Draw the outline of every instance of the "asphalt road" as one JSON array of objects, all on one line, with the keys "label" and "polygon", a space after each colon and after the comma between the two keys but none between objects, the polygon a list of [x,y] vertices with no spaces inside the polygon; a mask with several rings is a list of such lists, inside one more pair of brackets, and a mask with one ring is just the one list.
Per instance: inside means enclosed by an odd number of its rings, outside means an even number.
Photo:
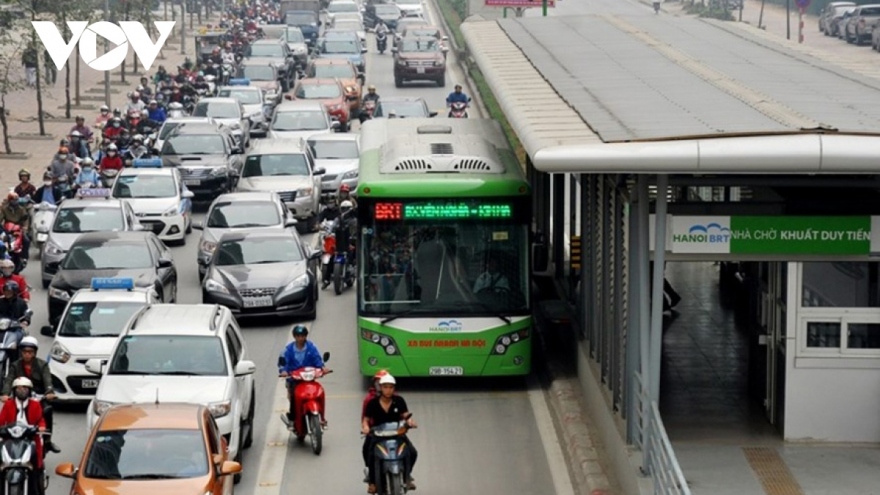
[{"label": "asphalt road", "polygon": [[[420,426],[410,434],[421,455],[414,472],[420,493],[446,493],[526,495],[545,493],[572,493],[543,393],[529,380],[406,380],[399,384],[399,390],[407,399]],[[279,418],[286,405],[283,388],[275,369],[276,355],[287,342],[292,322],[263,321],[243,324],[249,355],[257,364],[256,387],[257,392],[255,445],[244,453],[244,477],[236,493],[274,495],[318,491],[329,494],[364,493],[359,416],[366,383],[357,371],[355,293],[352,289],[336,297],[330,290],[321,292],[317,321],[307,322],[312,330],[311,338],[321,350],[331,352],[330,366],[335,372],[322,381],[328,394],[327,415],[330,426],[324,437],[324,452],[317,458],[306,445],[299,445],[289,437]],[[66,406],[57,411],[54,441],[63,449],[61,454],[49,454],[46,464],[51,477],[48,495],[68,495],[70,483],[54,475],[54,467],[61,462],[79,462],[88,435],[84,407]],[[450,58],[446,89],[429,84],[394,89],[391,53],[375,54],[373,37],[369,34],[371,47],[367,65],[367,83],[376,85],[380,95],[409,95],[425,97],[430,107],[444,115],[445,96],[463,76]],[[186,246],[172,248],[179,275],[180,303],[201,303],[195,263],[198,231],[193,232]],[[39,287],[38,262],[33,259],[25,274],[33,288],[34,332],[41,343],[40,356],[46,358],[52,340],[35,331],[46,322],[46,292]]]}]

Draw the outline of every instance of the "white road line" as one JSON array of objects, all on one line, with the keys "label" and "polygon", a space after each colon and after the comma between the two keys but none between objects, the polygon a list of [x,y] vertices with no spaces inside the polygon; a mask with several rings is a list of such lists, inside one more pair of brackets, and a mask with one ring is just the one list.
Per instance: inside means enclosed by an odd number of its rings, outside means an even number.
[{"label": "white road line", "polygon": [[574,495],[574,488],[568,471],[567,464],[554,425],[553,419],[545,398],[543,390],[534,376],[530,376],[528,382],[528,394],[538,430],[545,451],[554,488],[553,493],[557,495]]},{"label": "white road line", "polygon": [[269,416],[266,435],[266,443],[260,457],[259,472],[257,477],[254,495],[277,495],[281,494],[284,468],[289,450],[288,443],[290,433],[285,425],[280,419],[280,414],[287,411],[289,406],[286,387],[286,381],[278,377],[274,394],[274,398]]}]

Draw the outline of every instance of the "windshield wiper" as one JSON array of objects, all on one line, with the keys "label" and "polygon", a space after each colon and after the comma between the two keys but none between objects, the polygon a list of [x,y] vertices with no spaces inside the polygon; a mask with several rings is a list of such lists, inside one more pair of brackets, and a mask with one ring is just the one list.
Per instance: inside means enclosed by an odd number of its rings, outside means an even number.
[{"label": "windshield wiper", "polygon": [[417,311],[417,310],[421,308],[412,308],[401,312],[387,317],[380,320],[380,324],[384,325],[385,324],[392,321]]},{"label": "windshield wiper", "polygon": [[84,475],[88,478],[93,479],[103,479],[108,480],[112,479],[116,480],[123,479],[122,476],[118,475],[96,474],[91,473],[87,473]]},{"label": "windshield wiper", "polygon": [[508,325],[512,323],[512,320],[507,316],[493,308],[487,304],[480,301],[471,301],[473,302],[486,310],[503,321]]},{"label": "windshield wiper", "polygon": [[282,263],[285,261],[275,260],[263,260],[261,261],[253,262],[248,264],[256,265],[263,264],[273,264]]},{"label": "windshield wiper", "polygon": [[123,476],[121,479],[125,480],[146,479],[155,479],[153,480],[162,479],[179,479],[180,477],[175,475],[157,474],[138,474],[134,475]]},{"label": "windshield wiper", "polygon": [[101,333],[97,334],[93,334],[87,336],[89,337],[118,337],[120,333]]},{"label": "windshield wiper", "polygon": [[182,376],[199,376],[202,374],[193,372],[185,371],[176,371],[164,371],[152,373],[155,375],[161,375]]}]

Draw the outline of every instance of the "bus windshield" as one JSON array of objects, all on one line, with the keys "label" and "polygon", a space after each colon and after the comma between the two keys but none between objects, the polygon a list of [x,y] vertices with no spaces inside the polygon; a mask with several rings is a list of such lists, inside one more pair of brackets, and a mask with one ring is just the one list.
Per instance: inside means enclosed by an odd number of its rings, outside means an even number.
[{"label": "bus windshield", "polygon": [[504,219],[487,218],[475,220],[385,222],[381,221],[366,222],[370,227],[361,229],[361,253],[360,310],[363,315],[399,315],[403,313],[409,316],[525,314],[529,308],[528,249],[527,225]]}]

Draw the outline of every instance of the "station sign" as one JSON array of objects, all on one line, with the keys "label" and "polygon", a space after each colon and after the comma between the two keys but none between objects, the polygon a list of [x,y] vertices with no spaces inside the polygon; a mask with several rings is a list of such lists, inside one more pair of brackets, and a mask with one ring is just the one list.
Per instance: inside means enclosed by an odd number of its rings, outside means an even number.
[{"label": "station sign", "polygon": [[[484,0],[487,7],[497,7],[520,8],[541,8],[543,4],[542,0]],[[547,0],[547,4],[548,8],[555,8],[555,0]]]}]

